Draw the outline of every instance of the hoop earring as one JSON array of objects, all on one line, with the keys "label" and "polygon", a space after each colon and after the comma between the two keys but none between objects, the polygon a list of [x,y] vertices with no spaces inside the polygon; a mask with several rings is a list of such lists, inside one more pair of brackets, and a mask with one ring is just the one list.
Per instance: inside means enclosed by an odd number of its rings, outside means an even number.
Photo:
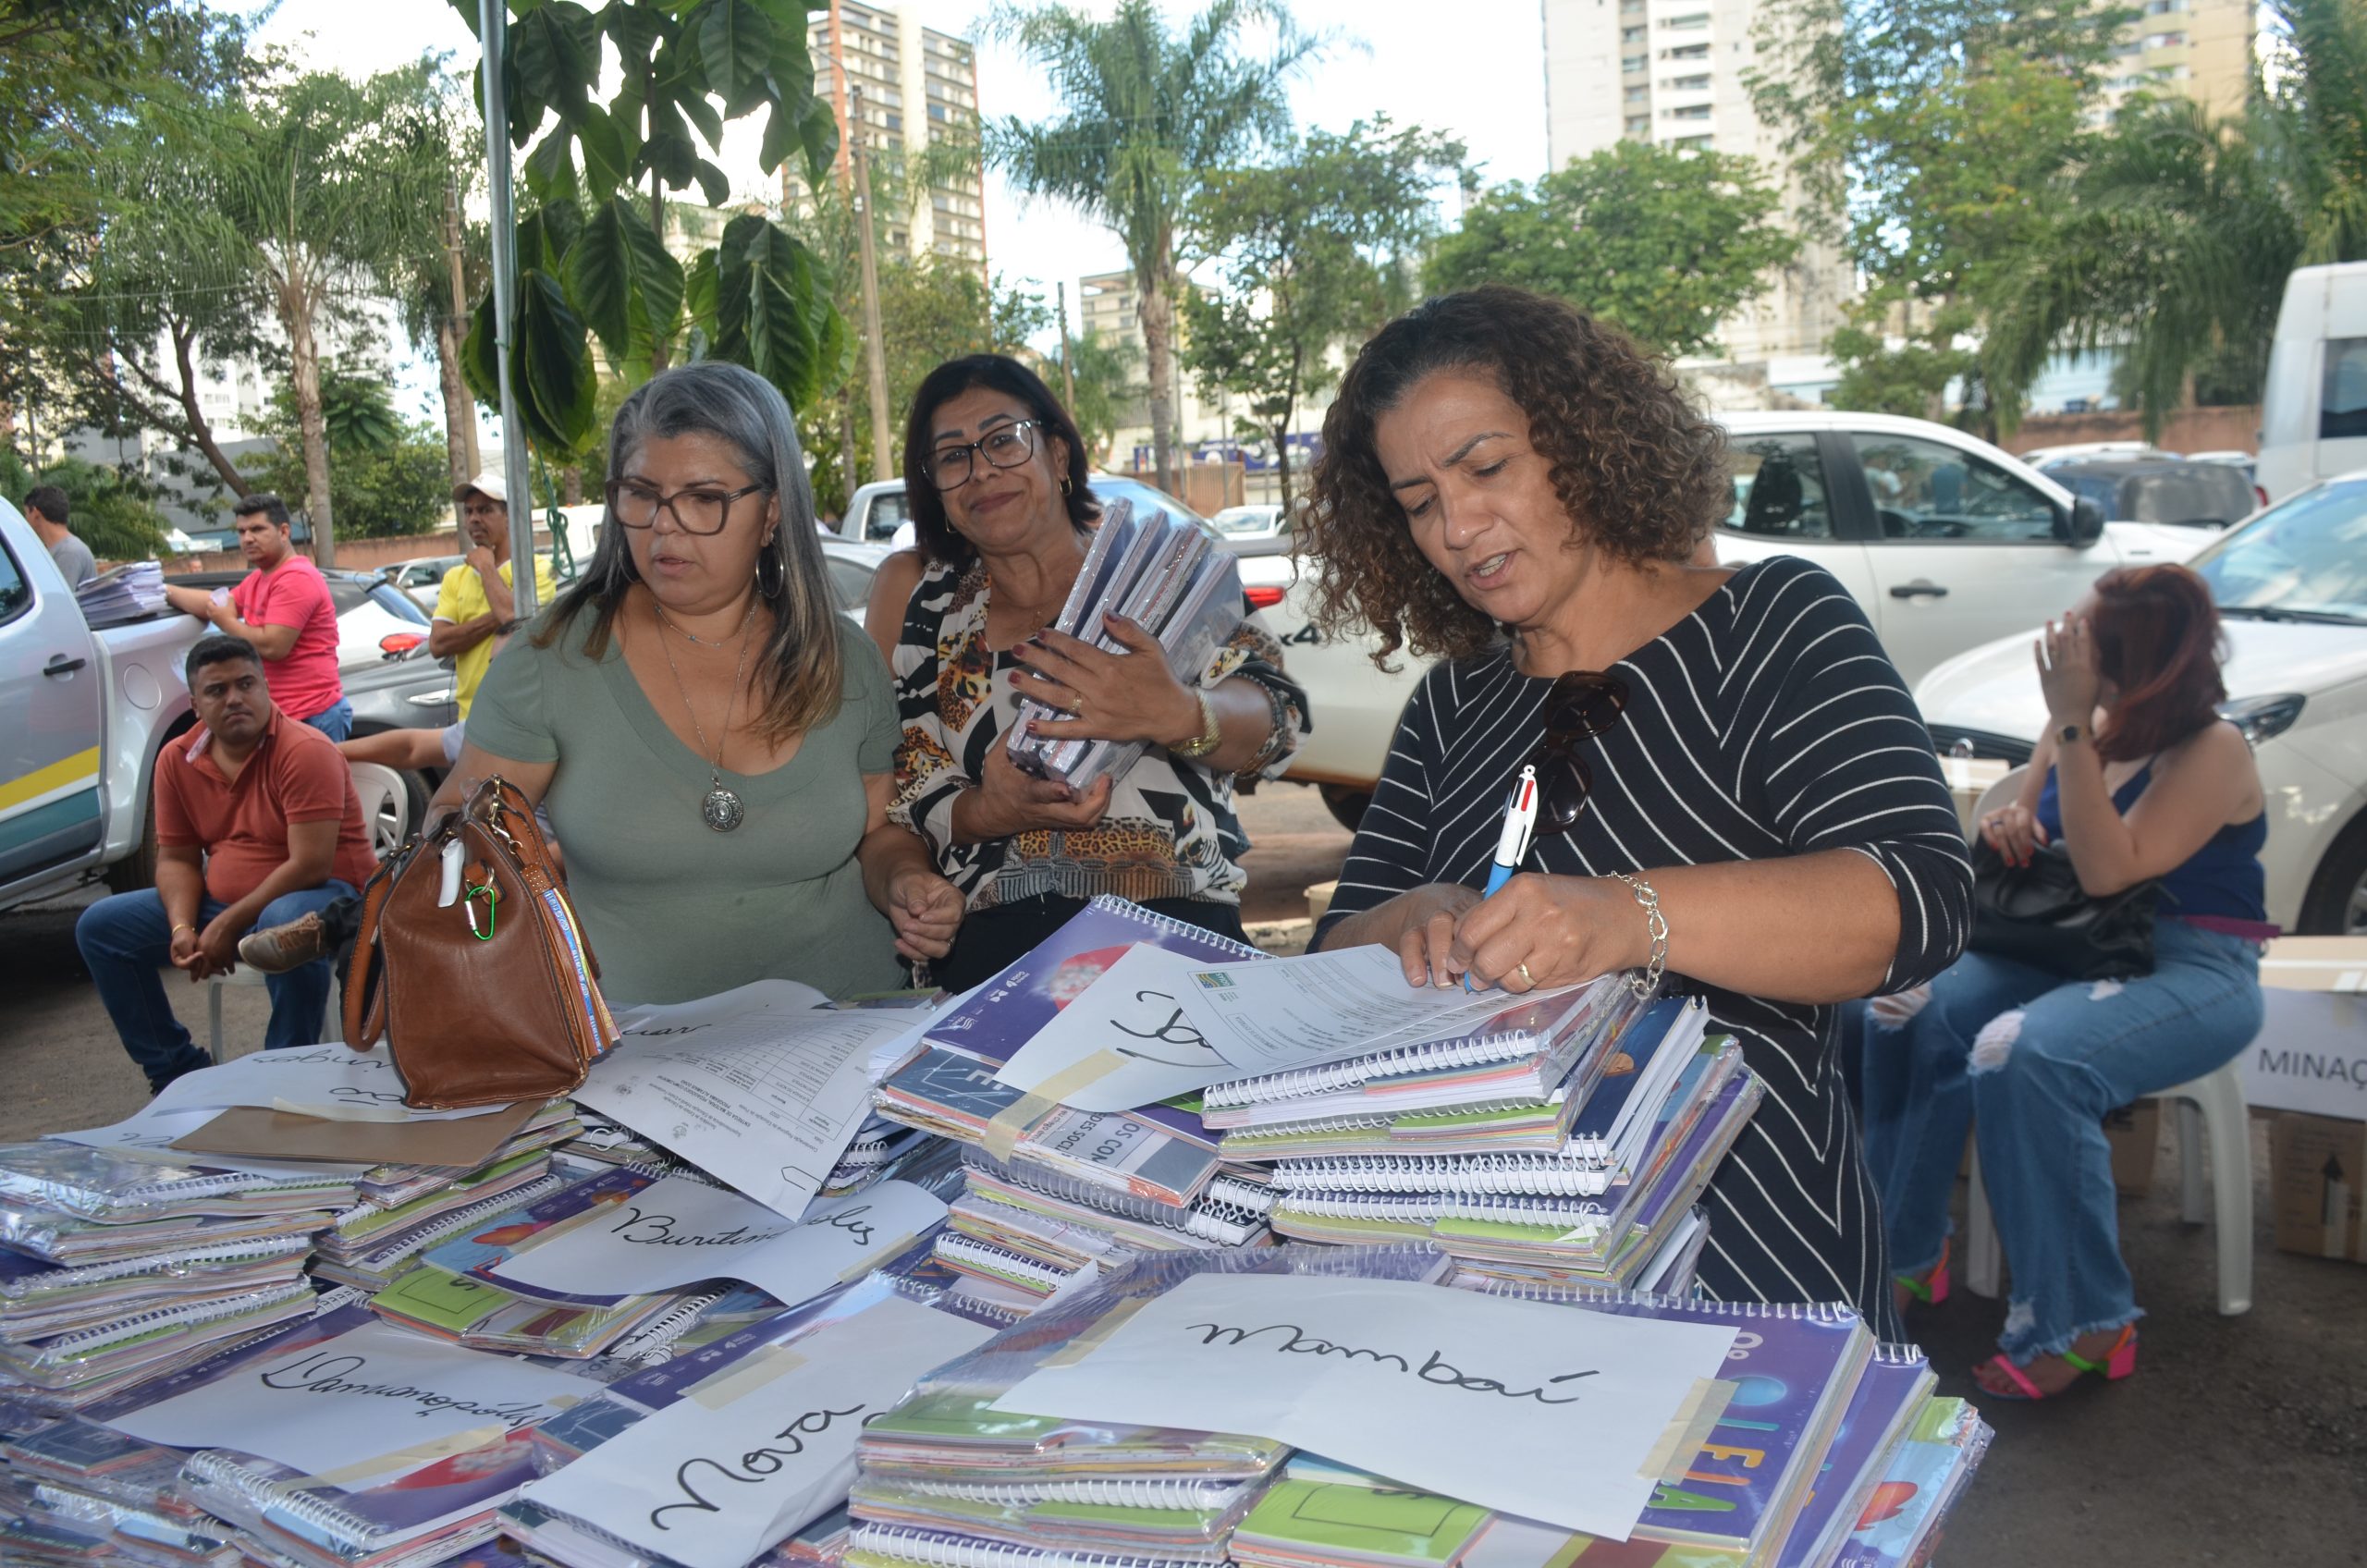
[{"label": "hoop earring", "polygon": [[[755,578],[760,594],[768,599],[779,599],[786,593],[786,567],[779,555],[771,548],[769,540],[759,557],[756,564]],[[765,567],[769,561],[774,568],[771,582],[767,582]]]},{"label": "hoop earring", "polygon": [[1073,482],[1070,476],[1064,473],[1061,478],[1060,486],[1061,494],[1065,496],[1071,495],[1073,491]]}]

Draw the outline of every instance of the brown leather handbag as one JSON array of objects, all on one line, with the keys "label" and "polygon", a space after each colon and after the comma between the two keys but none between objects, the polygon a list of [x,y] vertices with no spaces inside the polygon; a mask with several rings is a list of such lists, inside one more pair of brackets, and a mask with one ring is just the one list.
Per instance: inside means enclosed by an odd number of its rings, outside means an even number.
[{"label": "brown leather handbag", "polygon": [[597,967],[564,888],[558,884],[532,809],[518,789],[496,776],[478,785],[463,807],[382,864],[363,889],[360,929],[344,996],[345,1040],[356,1049],[368,1049],[385,1036],[413,1108],[445,1109],[554,1097],[571,1093],[617,1033],[597,985]]}]

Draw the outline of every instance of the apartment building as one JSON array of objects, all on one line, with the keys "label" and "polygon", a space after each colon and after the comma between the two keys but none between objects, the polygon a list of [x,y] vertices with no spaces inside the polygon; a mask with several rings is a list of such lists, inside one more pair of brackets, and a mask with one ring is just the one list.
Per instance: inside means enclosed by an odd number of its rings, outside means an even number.
[{"label": "apartment building", "polygon": [[2107,116],[2138,91],[2193,99],[2216,119],[2241,110],[2251,84],[2258,24],[2253,0],[2130,0],[2140,14],[2125,24],[2110,68],[2102,113]]},{"label": "apartment building", "polygon": [[[915,257],[944,256],[983,267],[987,260],[983,165],[974,152],[979,116],[975,46],[968,41],[922,26],[913,9],[835,0],[809,19],[809,46],[816,68],[816,89],[831,104],[840,130],[839,179],[852,179],[851,153],[857,137],[881,164],[917,155],[950,140],[974,149],[957,170],[942,171],[902,212],[881,206],[880,244]],[[785,163],[782,173],[783,204],[793,211],[811,199],[800,175]]]}]

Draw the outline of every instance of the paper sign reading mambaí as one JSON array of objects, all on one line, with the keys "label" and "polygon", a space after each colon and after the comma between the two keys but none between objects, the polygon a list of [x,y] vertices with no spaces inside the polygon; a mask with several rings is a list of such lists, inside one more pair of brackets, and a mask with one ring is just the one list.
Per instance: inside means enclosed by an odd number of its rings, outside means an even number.
[{"label": "paper sign reading mamba\u00ed", "polygon": [[611,1295],[651,1292],[715,1279],[745,1280],[789,1305],[800,1303],[902,1250],[923,1230],[944,1219],[945,1204],[913,1183],[890,1180],[847,1196],[816,1202],[799,1221],[790,1221],[744,1197],[681,1176],[668,1176],[634,1194],[590,1224],[572,1227],[545,1243],[526,1246],[490,1270],[501,1282],[570,1295]]},{"label": "paper sign reading mamba\u00ed", "polygon": [[852,1476],[855,1439],[866,1419],[895,1406],[920,1375],[982,1344],[992,1330],[893,1296],[845,1320],[717,1374],[713,1389],[698,1388],[523,1491],[531,1501],[692,1568],[739,1568],[844,1498]]},{"label": "paper sign reading mamba\u00ed", "polygon": [[501,1355],[464,1349],[375,1322],[255,1364],[106,1423],[135,1437],[180,1449],[223,1448],[254,1454],[314,1474],[332,1471],[464,1432],[484,1430],[489,1438],[548,1418],[597,1389],[576,1377]]},{"label": "paper sign reading mamba\u00ed", "polygon": [[1641,1473],[1699,1380],[1718,1376],[1735,1336],[1732,1327],[1632,1318],[1398,1281],[1294,1276],[1202,1274],[1149,1301],[1076,1362],[1037,1369],[994,1403],[996,1409],[1049,1416],[1252,1434],[1280,1439],[1417,1488],[1624,1541],[1650,1498],[1656,1477]]}]

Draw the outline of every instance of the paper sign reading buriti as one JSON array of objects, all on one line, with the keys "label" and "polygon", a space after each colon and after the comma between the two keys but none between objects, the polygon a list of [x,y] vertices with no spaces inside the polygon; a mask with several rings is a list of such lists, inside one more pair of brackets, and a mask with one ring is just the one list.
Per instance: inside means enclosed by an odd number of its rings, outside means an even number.
[{"label": "paper sign reading buriti", "polygon": [[1656,1477],[1642,1473],[1699,1380],[1717,1377],[1735,1337],[1732,1327],[1621,1317],[1575,1307],[1516,1302],[1410,1282],[1295,1276],[1199,1274],[1147,1304],[1075,1363],[1039,1368],[994,1403],[998,1410],[1059,1417],[1252,1434],[1277,1439],[1406,1485],[1594,1535],[1625,1540],[1650,1498]]}]

